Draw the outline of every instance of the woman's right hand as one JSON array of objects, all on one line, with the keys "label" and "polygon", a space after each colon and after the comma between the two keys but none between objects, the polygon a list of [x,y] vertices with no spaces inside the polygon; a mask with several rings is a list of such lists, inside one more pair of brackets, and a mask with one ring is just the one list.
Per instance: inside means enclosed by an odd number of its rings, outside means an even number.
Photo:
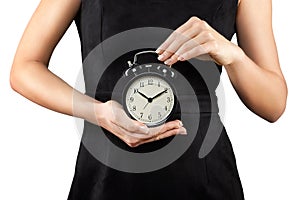
[{"label": "woman's right hand", "polygon": [[178,134],[186,135],[186,129],[182,126],[182,122],[180,120],[176,120],[168,122],[160,126],[152,128],[149,128],[143,123],[129,118],[119,103],[113,100],[111,100],[104,103],[96,103],[94,109],[98,125],[104,128],[112,133],[124,141],[127,145],[131,147],[135,147],[142,144],[154,141]]}]

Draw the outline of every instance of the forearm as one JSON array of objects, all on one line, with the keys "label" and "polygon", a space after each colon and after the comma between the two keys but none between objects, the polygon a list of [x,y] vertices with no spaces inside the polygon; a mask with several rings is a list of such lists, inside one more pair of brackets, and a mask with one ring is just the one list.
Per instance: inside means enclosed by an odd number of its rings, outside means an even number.
[{"label": "forearm", "polygon": [[246,55],[242,52],[237,60],[230,65],[224,66],[226,70],[231,82],[237,93],[246,106],[252,111],[263,118],[271,122],[276,121],[281,115],[285,109],[287,92],[287,87],[284,79],[280,75],[276,73],[259,66],[255,63]]},{"label": "forearm", "polygon": [[34,61],[28,61],[24,62],[14,63],[11,72],[10,82],[13,89],[28,99],[42,106],[57,112],[85,119],[93,123],[96,123],[96,120],[94,116],[94,104],[99,102],[89,96],[85,95],[74,89],[64,81],[60,78],[51,72],[43,63]]}]

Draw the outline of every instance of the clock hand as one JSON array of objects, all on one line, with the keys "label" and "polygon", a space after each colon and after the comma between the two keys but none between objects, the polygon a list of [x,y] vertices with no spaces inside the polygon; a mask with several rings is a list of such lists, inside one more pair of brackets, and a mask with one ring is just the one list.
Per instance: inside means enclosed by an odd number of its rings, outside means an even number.
[{"label": "clock hand", "polygon": [[143,110],[146,108],[149,103],[148,101],[147,104],[144,106]]},{"label": "clock hand", "polygon": [[137,91],[142,97],[146,98],[148,102],[152,101],[151,98],[149,98],[145,95],[139,91],[137,89]]},{"label": "clock hand", "polygon": [[143,109],[145,109],[148,104],[151,103],[152,103],[153,100],[158,97],[167,92],[168,89],[166,89],[163,91],[151,98],[148,98],[148,102],[144,107]]},{"label": "clock hand", "polygon": [[168,89],[165,89],[165,90],[159,93],[153,97],[152,96],[151,101],[158,97],[167,92]]}]

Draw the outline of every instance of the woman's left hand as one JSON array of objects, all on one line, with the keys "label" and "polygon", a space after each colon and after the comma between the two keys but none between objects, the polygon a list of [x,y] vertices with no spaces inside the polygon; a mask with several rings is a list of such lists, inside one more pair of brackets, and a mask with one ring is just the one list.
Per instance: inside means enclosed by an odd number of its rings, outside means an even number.
[{"label": "woman's left hand", "polygon": [[242,51],[238,46],[229,41],[215,30],[206,22],[202,20],[197,17],[193,16],[186,22],[178,28],[158,47],[156,51],[159,55],[158,59],[162,61],[167,65],[171,65],[178,61],[178,60],[182,61],[190,59],[194,57],[203,60],[212,60],[218,64],[223,65],[229,65],[233,63],[241,55]]}]

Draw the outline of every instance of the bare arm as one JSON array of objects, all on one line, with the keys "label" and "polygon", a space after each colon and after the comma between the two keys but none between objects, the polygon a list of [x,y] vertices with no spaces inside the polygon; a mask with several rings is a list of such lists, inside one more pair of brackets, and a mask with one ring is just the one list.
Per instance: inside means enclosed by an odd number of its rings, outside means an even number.
[{"label": "bare arm", "polygon": [[[74,90],[65,82],[47,69],[50,58],[55,47],[71,23],[74,16],[79,8],[80,4],[80,0],[57,0],[49,1],[45,1],[41,1],[26,28],[24,32],[16,52],[11,71],[10,83],[13,89],[32,101],[40,105],[58,112],[70,115],[73,115],[72,100]],[[81,98],[86,100],[84,104],[88,104],[93,102],[93,99],[78,93]],[[84,117],[91,116],[93,115],[82,116],[85,112],[76,112],[78,117]]]},{"label": "bare arm", "polygon": [[245,53],[240,56],[240,59],[225,67],[232,83],[239,96],[248,108],[260,116],[271,122],[276,121],[281,115],[283,113],[286,106],[287,88],[285,80],[281,71],[275,42],[272,27],[272,0],[241,0],[238,11],[237,18],[237,33],[239,46],[242,48]]},{"label": "bare arm", "polygon": [[192,17],[185,23],[173,32],[167,39],[158,49],[157,52],[162,55],[157,57],[168,65],[180,61],[187,60],[194,57],[203,58],[203,55],[209,55],[215,62],[224,66],[235,89],[241,99],[248,108],[255,113],[270,122],[274,122],[281,116],[285,109],[287,94],[287,86],[279,65],[278,57],[272,29],[272,0],[241,0],[239,4],[236,22],[237,24],[237,31],[239,47],[226,39],[204,21],[196,17]]},{"label": "bare arm", "polygon": [[[94,99],[77,91],[60,78],[48,70],[48,66],[50,58],[57,44],[67,29],[70,25],[80,6],[80,0],[41,0],[39,5],[27,26],[22,37],[17,50],[15,56],[11,71],[10,80],[11,86],[14,90],[30,100],[42,106],[57,112],[82,118],[90,122],[103,127],[111,132],[121,139],[130,146],[134,147],[144,143],[178,134],[186,134],[186,131],[179,120],[171,121],[155,129],[150,129],[140,122],[130,119],[126,114],[121,105],[113,101],[101,102]],[[112,111],[116,108],[117,112]]]}]

